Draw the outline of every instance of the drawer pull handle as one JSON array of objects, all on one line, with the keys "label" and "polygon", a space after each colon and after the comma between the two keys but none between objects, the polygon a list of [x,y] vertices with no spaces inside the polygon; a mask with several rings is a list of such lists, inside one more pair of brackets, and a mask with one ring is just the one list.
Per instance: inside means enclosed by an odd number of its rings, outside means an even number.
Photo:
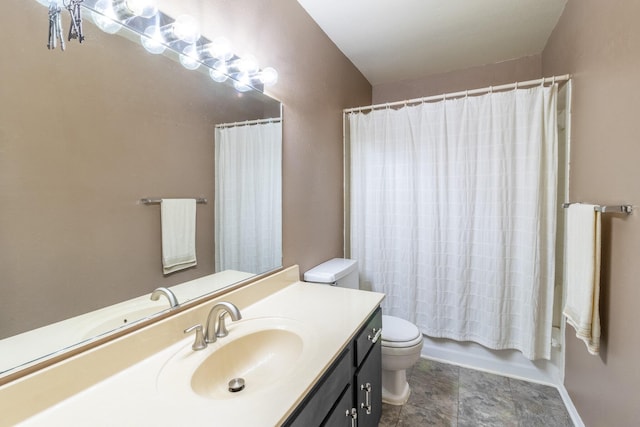
[{"label": "drawer pull handle", "polygon": [[357,412],[356,408],[352,408],[351,410],[346,410],[345,416],[347,417],[351,417],[351,425],[352,427],[356,427],[357,425]]},{"label": "drawer pull handle", "polygon": [[365,403],[361,403],[361,408],[365,410],[367,415],[371,414],[372,412],[371,399],[371,395],[372,387],[370,383],[366,383],[365,385],[360,385],[360,389],[365,391]]},{"label": "drawer pull handle", "polygon": [[382,331],[381,327],[380,329],[373,328],[372,330],[373,336],[368,334],[367,339],[370,341],[375,344],[381,336]]}]

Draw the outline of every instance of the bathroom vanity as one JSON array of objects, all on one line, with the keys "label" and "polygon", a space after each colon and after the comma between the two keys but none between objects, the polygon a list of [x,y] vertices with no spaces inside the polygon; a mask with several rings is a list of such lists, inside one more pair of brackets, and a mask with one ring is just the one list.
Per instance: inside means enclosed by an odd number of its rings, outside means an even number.
[{"label": "bathroom vanity", "polygon": [[[321,379],[285,423],[285,426],[296,426],[303,427],[316,425],[331,426],[357,426],[362,427],[377,426],[380,420],[382,400],[381,389],[381,335],[382,319],[381,310],[378,308],[343,351],[336,362],[329,368]],[[324,420],[319,424],[316,420]]]},{"label": "bathroom vanity", "polygon": [[[299,282],[299,270],[295,266],[201,304],[0,387],[0,425],[48,426],[53,425],[193,425],[219,425],[250,426],[303,425],[360,426],[377,425],[380,415],[380,337],[381,319],[379,307],[383,294]],[[198,351],[193,350],[194,337],[182,331],[196,324],[204,323],[211,308],[220,301],[229,301],[240,309],[243,318],[235,322],[227,321],[229,335]],[[245,381],[244,390],[234,393],[228,391],[228,381],[241,376]]]}]

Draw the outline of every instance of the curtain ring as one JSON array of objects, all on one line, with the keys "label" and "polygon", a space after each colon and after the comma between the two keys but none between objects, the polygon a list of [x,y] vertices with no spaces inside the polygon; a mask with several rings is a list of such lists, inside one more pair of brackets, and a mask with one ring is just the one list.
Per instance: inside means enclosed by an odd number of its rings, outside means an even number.
[{"label": "curtain ring", "polygon": [[465,90],[465,98],[468,98],[468,90]]},{"label": "curtain ring", "polygon": [[489,89],[489,93],[492,94],[493,92],[493,86],[490,86]]},{"label": "curtain ring", "polygon": [[516,81],[515,84],[515,89],[518,90],[519,88],[519,82]]}]

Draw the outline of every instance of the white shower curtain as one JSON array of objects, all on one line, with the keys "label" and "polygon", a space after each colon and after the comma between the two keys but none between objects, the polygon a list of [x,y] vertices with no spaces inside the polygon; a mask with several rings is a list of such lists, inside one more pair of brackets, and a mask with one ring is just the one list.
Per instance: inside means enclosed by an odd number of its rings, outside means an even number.
[{"label": "white shower curtain", "polygon": [[476,342],[493,349],[519,349],[528,359],[549,358],[552,314],[557,177],[556,85],[555,85],[409,106],[396,110],[389,108],[368,113],[350,113],[351,178],[350,229],[351,257],[359,261],[361,276],[373,289],[388,294],[383,306],[387,313],[411,320],[428,336]]},{"label": "white shower curtain", "polygon": [[276,122],[258,124],[216,128],[215,137],[215,266],[216,272],[230,269],[259,274],[282,265],[281,216],[281,122]]}]

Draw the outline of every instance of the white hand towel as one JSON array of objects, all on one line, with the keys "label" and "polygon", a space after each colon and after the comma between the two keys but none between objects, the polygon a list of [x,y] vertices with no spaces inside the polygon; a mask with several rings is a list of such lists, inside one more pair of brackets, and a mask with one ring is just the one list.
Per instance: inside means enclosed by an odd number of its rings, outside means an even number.
[{"label": "white hand towel", "polygon": [[162,199],[161,204],[162,242],[162,250],[163,272],[165,275],[183,269],[197,265],[195,247],[196,213],[196,199]]},{"label": "white hand towel", "polygon": [[568,323],[576,329],[576,336],[585,342],[589,353],[597,355],[599,351],[600,331],[600,320],[599,311],[601,244],[600,213],[594,210],[595,206],[587,204],[573,204],[568,207],[567,218],[567,243],[565,251],[566,277],[566,300],[563,313],[567,318]]}]

